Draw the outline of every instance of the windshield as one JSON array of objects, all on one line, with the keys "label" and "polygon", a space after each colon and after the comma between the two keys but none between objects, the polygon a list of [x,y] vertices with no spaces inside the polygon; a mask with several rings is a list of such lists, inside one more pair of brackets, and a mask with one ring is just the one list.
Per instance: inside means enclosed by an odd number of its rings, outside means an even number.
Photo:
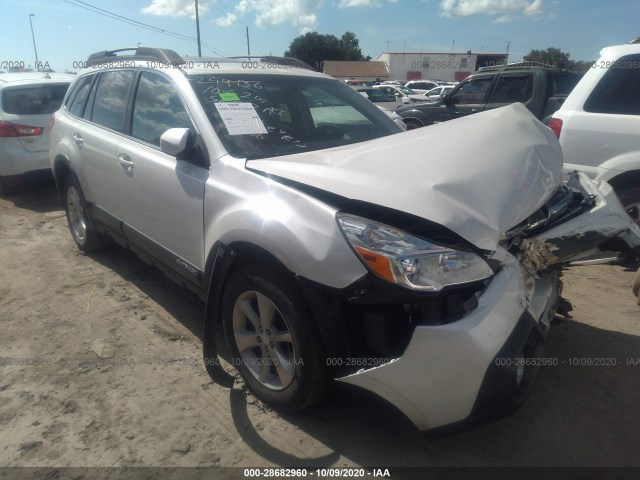
[{"label": "windshield", "polygon": [[330,79],[282,75],[228,75],[224,76],[194,75],[190,81],[218,136],[229,153],[237,158],[263,158],[304,152],[365,141],[400,132],[396,124],[364,97],[342,82]]}]

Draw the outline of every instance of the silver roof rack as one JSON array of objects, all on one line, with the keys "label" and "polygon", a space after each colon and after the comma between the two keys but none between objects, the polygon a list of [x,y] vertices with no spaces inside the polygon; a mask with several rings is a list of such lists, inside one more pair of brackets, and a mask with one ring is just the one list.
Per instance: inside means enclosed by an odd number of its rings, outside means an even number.
[{"label": "silver roof rack", "polygon": [[[115,61],[136,60],[143,60],[154,61],[175,66],[181,65],[185,63],[184,59],[174,51],[169,49],[165,49],[144,47],[129,48],[106,51],[102,51],[91,54],[88,58],[87,62],[87,66],[92,66]],[[126,55],[121,55],[120,52],[133,52],[132,54]]]}]

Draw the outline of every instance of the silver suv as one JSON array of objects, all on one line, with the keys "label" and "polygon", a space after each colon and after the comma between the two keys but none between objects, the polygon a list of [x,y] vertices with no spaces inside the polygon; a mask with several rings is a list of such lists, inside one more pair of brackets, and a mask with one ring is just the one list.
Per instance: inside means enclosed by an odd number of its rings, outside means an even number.
[{"label": "silver suv", "polygon": [[582,174],[562,186],[561,152],[555,136],[519,104],[406,134],[380,110],[342,81],[277,60],[186,60],[169,50],[140,48],[128,55],[116,51],[93,54],[53,118],[51,164],[67,213],[71,233],[80,250],[93,251],[114,239],[198,294],[206,303],[204,359],[213,380],[228,384],[230,379],[219,363],[218,354],[239,371],[250,390],[263,401],[280,409],[299,409],[320,400],[334,380],[368,389],[400,408],[422,431],[511,410],[522,402],[531,387],[542,359],[543,341],[560,298],[560,268],[611,239],[636,250],[640,244],[640,233],[605,183],[598,188]]}]

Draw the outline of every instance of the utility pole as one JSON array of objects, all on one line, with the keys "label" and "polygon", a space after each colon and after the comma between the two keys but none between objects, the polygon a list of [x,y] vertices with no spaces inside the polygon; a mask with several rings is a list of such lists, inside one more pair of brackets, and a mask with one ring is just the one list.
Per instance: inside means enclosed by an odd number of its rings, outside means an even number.
[{"label": "utility pole", "polygon": [[197,35],[198,53],[198,57],[202,57],[201,52],[201,43],[200,32],[199,19],[199,15],[198,0],[195,0],[196,25],[197,29]]},{"label": "utility pole", "polygon": [[248,55],[250,58],[250,48],[249,35],[248,26],[246,26],[246,31],[247,45],[247,49]]},{"label": "utility pole", "polygon": [[390,53],[390,41],[386,41],[387,45],[387,53]]},{"label": "utility pole", "polygon": [[32,18],[30,18],[36,15],[34,14],[29,14],[29,17],[31,29],[33,43],[35,55],[36,63],[35,65],[36,71],[39,71],[39,64],[35,39],[32,22]]}]

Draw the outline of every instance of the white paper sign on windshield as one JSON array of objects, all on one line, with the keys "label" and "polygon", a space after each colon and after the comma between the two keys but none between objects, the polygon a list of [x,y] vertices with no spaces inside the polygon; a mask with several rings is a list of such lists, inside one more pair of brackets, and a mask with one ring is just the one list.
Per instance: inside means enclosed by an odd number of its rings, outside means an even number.
[{"label": "white paper sign on windshield", "polygon": [[267,130],[258,115],[255,109],[251,103],[227,102],[214,104],[227,129],[229,135],[245,135],[266,134]]}]

